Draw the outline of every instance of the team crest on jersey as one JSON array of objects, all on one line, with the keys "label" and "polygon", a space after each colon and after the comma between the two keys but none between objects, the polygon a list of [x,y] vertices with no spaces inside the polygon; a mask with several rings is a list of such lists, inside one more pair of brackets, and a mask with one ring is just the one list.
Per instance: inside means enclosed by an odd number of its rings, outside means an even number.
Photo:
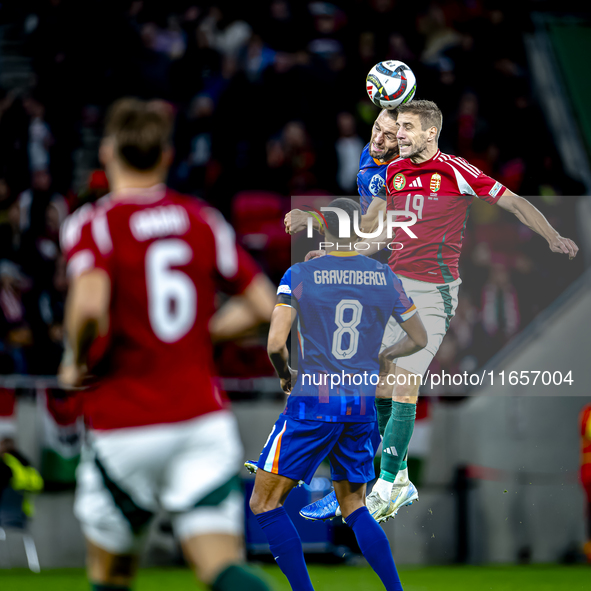
[{"label": "team crest on jersey", "polygon": [[406,181],[405,176],[401,173],[397,173],[399,174],[396,174],[393,180],[393,184],[395,189],[397,190],[401,190],[405,187],[406,183]]},{"label": "team crest on jersey", "polygon": [[377,195],[384,186],[385,182],[383,177],[376,173],[371,179],[369,185],[369,190],[373,196]]},{"label": "team crest on jersey", "polygon": [[441,185],[441,175],[437,173],[434,173],[431,178],[430,183],[430,189],[432,192],[436,192],[440,189]]}]

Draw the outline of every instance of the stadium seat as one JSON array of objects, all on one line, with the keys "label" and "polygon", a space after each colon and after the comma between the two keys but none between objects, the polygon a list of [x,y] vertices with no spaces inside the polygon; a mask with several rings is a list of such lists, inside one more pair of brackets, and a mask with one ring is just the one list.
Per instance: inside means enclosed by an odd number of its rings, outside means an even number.
[{"label": "stadium seat", "polygon": [[289,200],[275,193],[260,191],[243,191],[236,194],[232,203],[232,222],[238,236],[240,243],[252,253],[272,280],[278,281],[290,265],[290,236],[284,232],[283,218],[289,207]]},{"label": "stadium seat", "polygon": [[242,191],[235,195],[232,202],[232,224],[240,237],[256,234],[264,234],[263,227],[267,224],[281,222],[284,215],[289,207],[288,200],[280,195],[275,193],[263,191]]}]

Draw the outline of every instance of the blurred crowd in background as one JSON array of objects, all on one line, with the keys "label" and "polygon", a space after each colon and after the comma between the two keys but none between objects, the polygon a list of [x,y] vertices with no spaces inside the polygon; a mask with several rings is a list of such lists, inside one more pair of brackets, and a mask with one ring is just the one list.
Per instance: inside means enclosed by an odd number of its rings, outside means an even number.
[{"label": "blurred crowd in background", "polygon": [[[213,203],[233,222],[239,238],[276,282],[290,264],[290,238],[284,234],[282,218],[295,195],[356,195],[357,161],[378,111],[366,96],[364,77],[376,62],[391,59],[405,61],[419,79],[416,97],[435,100],[445,114],[440,149],[463,157],[519,194],[530,196],[561,234],[577,240],[574,218],[575,197],[584,187],[567,177],[531,87],[522,35],[530,29],[529,12],[544,2],[492,0],[454,0],[403,2],[399,0],[349,0],[336,3],[278,0],[255,2],[43,0],[3,5],[3,23],[11,22],[10,35],[20,40],[32,67],[31,83],[24,89],[4,88],[0,95],[0,373],[55,374],[62,353],[65,270],[58,239],[59,225],[70,211],[109,192],[94,149],[89,165],[80,156],[88,137],[99,138],[106,107],[119,96],[163,97],[176,109],[175,155],[169,185]],[[479,367],[546,308],[582,270],[582,261],[552,255],[545,243],[508,213],[474,200],[461,260],[462,286],[458,310],[431,370],[470,371]],[[220,372],[234,376],[273,375],[263,344],[255,339],[218,350]]]}]

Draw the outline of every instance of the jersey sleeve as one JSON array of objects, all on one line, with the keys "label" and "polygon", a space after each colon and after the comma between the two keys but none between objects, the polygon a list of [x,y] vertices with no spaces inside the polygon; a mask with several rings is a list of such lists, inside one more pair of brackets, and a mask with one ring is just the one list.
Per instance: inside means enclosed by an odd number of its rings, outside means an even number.
[{"label": "jersey sleeve", "polygon": [[399,324],[407,321],[418,311],[411,298],[407,295],[399,278],[387,267],[392,285],[394,296],[394,306],[391,314]]},{"label": "jersey sleeve", "polygon": [[292,268],[290,267],[283,276],[277,289],[277,301],[276,306],[285,306],[292,307],[292,290],[291,286]]},{"label": "jersey sleeve", "polygon": [[478,198],[490,204],[496,204],[501,195],[505,192],[506,188],[503,184],[490,177],[460,157],[456,160],[463,162],[467,169],[472,174],[466,174],[465,177]]},{"label": "jersey sleeve", "polygon": [[109,225],[106,208],[87,204],[66,218],[60,232],[60,246],[66,260],[68,277],[74,278],[94,269],[100,269],[106,272],[110,279],[113,280],[113,245]]},{"label": "jersey sleeve", "polygon": [[218,289],[230,295],[236,295],[244,292],[255,276],[259,274],[261,270],[249,254],[237,243],[234,230],[223,217],[221,213],[211,207],[203,211],[205,219],[213,234],[215,246],[215,262],[214,262],[216,282]]}]

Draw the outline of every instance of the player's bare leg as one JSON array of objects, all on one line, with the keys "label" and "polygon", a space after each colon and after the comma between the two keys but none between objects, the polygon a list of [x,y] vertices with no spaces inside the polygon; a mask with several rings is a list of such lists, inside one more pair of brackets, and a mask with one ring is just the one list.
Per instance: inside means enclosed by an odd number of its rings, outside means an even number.
[{"label": "player's bare leg", "polygon": [[291,490],[297,485],[298,481],[280,475],[267,472],[259,468],[256,474],[254,489],[249,504],[268,540],[270,549],[278,565],[288,580],[292,588],[301,591],[314,591],[305,563],[301,541],[298,533],[282,505]]},{"label": "player's bare leg", "polygon": [[299,482],[280,475],[270,473],[258,468],[256,475],[255,484],[249,505],[255,515],[276,509],[282,506],[289,493]]},{"label": "player's bare leg", "polygon": [[130,588],[136,573],[138,564],[138,557],[134,554],[130,554],[120,555],[111,553],[104,549],[87,540],[87,569],[89,580],[96,586],[110,586],[122,588]]},{"label": "player's bare leg", "polygon": [[197,578],[206,584],[211,585],[222,571],[231,565],[244,562],[244,545],[241,537],[235,535],[219,533],[212,533],[195,536],[181,542],[182,547],[185,557],[194,570]]},{"label": "player's bare leg", "polygon": [[418,374],[409,371],[396,365],[396,383],[394,387],[393,400],[403,403],[416,404],[418,400],[419,393],[422,377]]},{"label": "player's bare leg", "polygon": [[388,591],[400,591],[402,588],[386,535],[381,528],[371,516],[365,504],[366,483],[353,483],[346,481],[335,481],[334,486],[336,495],[345,521],[353,531],[363,555],[373,569],[380,578]]},{"label": "player's bare leg", "polygon": [[384,360],[382,365],[380,366],[379,381],[376,390],[376,399],[392,399],[394,392],[394,388],[397,365],[392,361],[388,360]]},{"label": "player's bare leg", "polygon": [[181,542],[184,554],[187,560],[191,565],[198,579],[215,591],[233,591],[238,588],[242,591],[271,591],[266,582],[257,575],[244,567],[245,554],[243,540],[241,536],[225,533],[213,533],[196,535]]},{"label": "player's bare leg", "polygon": [[365,506],[366,484],[351,483],[347,481],[334,481],[333,483],[337,499],[341,508],[341,513],[345,519],[352,513],[358,509]]}]

